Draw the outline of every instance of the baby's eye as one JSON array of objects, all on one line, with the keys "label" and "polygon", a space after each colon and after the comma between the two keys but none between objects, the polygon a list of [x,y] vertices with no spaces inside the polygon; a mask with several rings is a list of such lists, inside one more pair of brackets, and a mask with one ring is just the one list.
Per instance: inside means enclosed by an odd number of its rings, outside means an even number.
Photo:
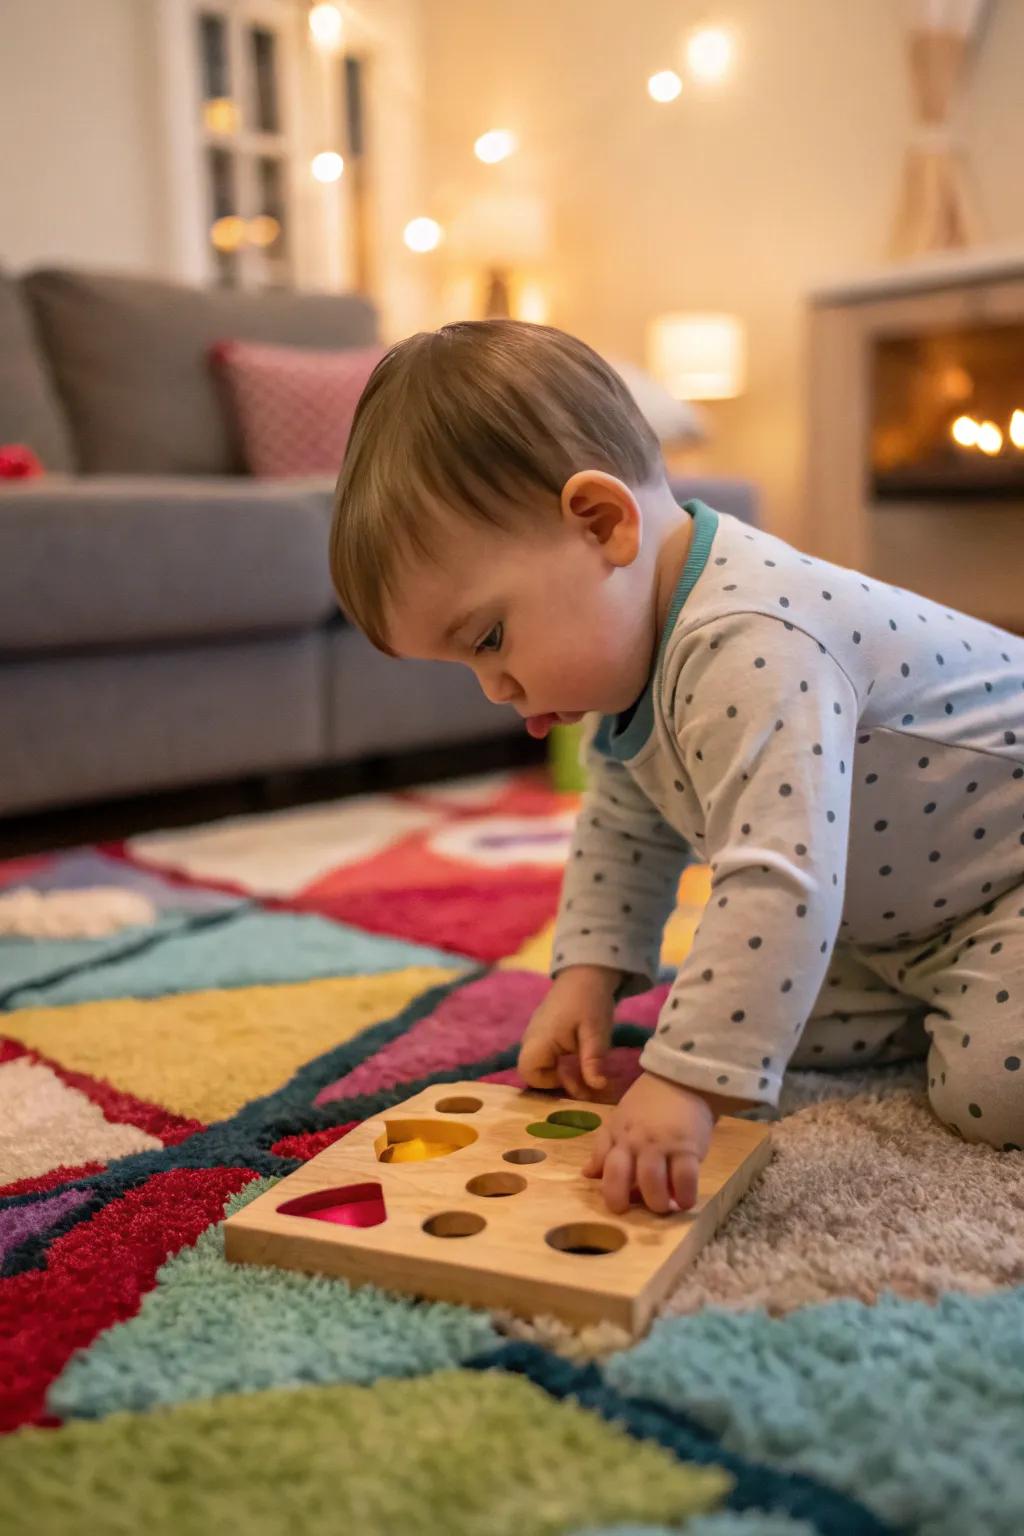
[{"label": "baby's eye", "polygon": [[477,655],[484,652],[496,652],[500,650],[503,639],[503,625],[499,622],[492,629],[476,646]]}]

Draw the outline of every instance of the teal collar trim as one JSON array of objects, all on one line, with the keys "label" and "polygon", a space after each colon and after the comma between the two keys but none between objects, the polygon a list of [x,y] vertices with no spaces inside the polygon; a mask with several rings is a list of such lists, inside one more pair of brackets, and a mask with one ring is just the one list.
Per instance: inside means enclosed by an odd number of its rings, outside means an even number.
[{"label": "teal collar trim", "polygon": [[715,511],[699,500],[692,500],[683,505],[695,522],[689,552],[666,619],[653,672],[643,693],[631,710],[617,716],[603,716],[594,738],[594,746],[599,752],[623,762],[635,757],[645,745],[653,729],[655,691],[659,684],[664,654],[682,608],[706,565],[720,519]]}]

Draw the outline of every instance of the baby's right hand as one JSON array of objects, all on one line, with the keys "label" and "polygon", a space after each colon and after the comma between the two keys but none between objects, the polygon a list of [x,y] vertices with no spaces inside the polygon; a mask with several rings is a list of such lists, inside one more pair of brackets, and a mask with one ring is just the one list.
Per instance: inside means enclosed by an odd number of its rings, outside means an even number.
[{"label": "baby's right hand", "polygon": [[[559,974],[548,995],[533,1016],[523,1038],[518,1063],[519,1073],[530,1087],[544,1090],[561,1086],[570,1097],[587,1098],[589,1089],[598,1093],[608,1085],[601,1067],[611,1039],[615,992],[621,978],[619,971],[597,966],[572,966]],[[579,1067],[576,1071],[573,1057],[578,1057]]]}]

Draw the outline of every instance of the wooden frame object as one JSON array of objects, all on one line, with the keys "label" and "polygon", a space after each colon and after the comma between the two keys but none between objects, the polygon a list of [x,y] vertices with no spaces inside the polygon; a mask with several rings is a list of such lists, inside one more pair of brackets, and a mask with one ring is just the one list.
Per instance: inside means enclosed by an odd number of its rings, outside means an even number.
[{"label": "wooden frame object", "polygon": [[608,1108],[492,1084],[466,1082],[433,1087],[365,1123],[236,1213],[225,1223],[225,1254],[232,1261],[324,1273],[426,1298],[507,1310],[527,1318],[549,1313],[577,1326],[608,1320],[635,1336],[646,1330],[654,1311],[770,1158],[770,1134],[763,1124],[727,1117],[719,1120],[702,1170],[696,1208],[660,1217],[637,1205],[622,1217],[608,1212],[598,1184],[582,1177],[593,1132]]}]

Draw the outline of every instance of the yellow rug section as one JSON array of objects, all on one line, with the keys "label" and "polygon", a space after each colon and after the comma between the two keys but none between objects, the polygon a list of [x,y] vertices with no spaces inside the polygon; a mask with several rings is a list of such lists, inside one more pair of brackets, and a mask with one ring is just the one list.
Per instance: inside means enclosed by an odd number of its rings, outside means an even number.
[{"label": "yellow rug section", "polygon": [[114,1000],[50,1009],[25,1009],[4,1016],[3,1032],[70,1069],[88,1073],[173,1112],[209,1123],[230,1116],[251,1100],[280,1088],[298,1069],[323,1052],[344,1043],[362,1031],[393,1016],[428,989],[455,980],[461,971],[415,966],[395,972],[290,985],[199,992],[146,1001]]},{"label": "yellow rug section", "polygon": [[[682,876],[677,897],[677,905],[666,926],[661,955],[663,965],[678,967],[689,953],[697,926],[710,893],[711,878],[709,868],[701,865],[688,868]],[[525,942],[514,955],[500,962],[499,969],[524,970],[547,975],[551,967],[554,936],[556,924],[551,922]]]}]

